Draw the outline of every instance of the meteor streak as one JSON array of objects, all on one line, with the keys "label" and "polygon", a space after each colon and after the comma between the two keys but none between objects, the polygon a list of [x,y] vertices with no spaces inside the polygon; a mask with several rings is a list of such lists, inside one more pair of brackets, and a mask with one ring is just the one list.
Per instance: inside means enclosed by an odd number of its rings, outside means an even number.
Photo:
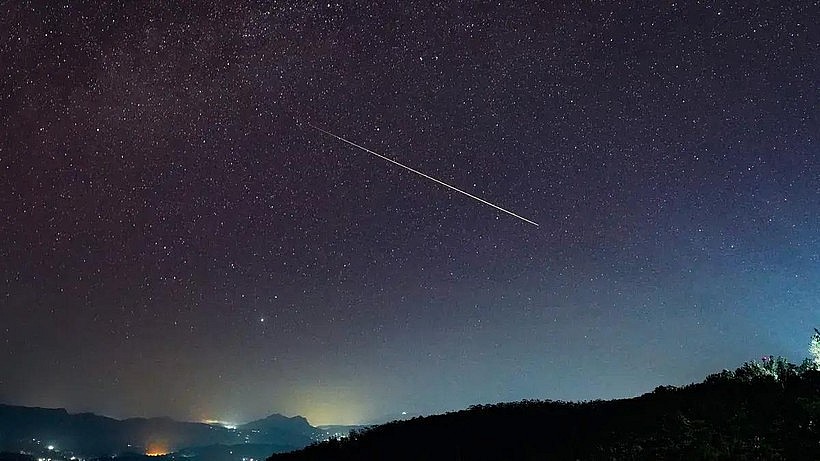
[{"label": "meteor streak", "polygon": [[423,177],[469,197],[480,202],[510,215],[535,226],[540,226],[536,222],[532,221],[510,211],[481,198],[464,191],[433,177],[426,174],[376,152],[355,143],[335,134],[313,125],[309,123],[305,123],[309,126],[314,129],[373,155],[394,164]]}]

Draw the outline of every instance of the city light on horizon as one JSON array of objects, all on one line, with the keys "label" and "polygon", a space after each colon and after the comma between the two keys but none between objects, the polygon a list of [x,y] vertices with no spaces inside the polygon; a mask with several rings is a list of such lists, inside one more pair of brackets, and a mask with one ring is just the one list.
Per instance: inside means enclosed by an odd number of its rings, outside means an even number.
[{"label": "city light on horizon", "polygon": [[145,455],[154,457],[157,456],[163,456],[169,454],[171,451],[168,440],[162,439],[156,439],[158,440],[153,440],[146,444]]},{"label": "city light on horizon", "polygon": [[212,425],[220,426],[229,429],[236,429],[241,423],[230,422],[213,419],[206,419],[199,421],[205,424]]}]

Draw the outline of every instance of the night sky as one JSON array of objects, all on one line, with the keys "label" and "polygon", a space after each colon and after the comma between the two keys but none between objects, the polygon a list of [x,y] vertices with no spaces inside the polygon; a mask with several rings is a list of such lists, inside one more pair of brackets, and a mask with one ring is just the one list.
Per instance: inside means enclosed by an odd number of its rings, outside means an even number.
[{"label": "night sky", "polygon": [[[403,412],[426,415],[476,404],[527,398],[586,399],[634,396],[664,384],[681,385],[768,353],[801,361],[820,318],[820,60],[819,4],[811,1],[743,2],[590,2],[532,6],[462,3],[383,3],[221,2],[176,6],[160,2],[0,2],[0,402],[91,411],[116,417],[145,416],[246,421],[275,412],[305,415],[313,424],[374,422]],[[537,222],[535,227],[313,129],[312,124]]]}]

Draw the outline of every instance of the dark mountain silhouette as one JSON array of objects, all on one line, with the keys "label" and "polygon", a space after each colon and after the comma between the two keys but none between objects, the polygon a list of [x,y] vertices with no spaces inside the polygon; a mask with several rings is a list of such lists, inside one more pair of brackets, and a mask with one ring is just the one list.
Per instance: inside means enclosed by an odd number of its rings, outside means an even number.
[{"label": "dark mountain silhouette", "polygon": [[[246,444],[222,445],[213,445],[198,447],[186,448],[175,453],[171,456],[176,460],[183,459],[194,459],[197,461],[219,461],[247,459],[253,459],[262,461],[272,453],[293,450],[293,446],[281,445],[244,443]],[[118,457],[116,461],[120,461]]]},{"label": "dark mountain silhouette", "polygon": [[186,448],[219,445],[254,444],[268,445],[271,449],[267,452],[298,449],[324,437],[326,432],[313,427],[302,417],[289,418],[277,414],[233,429],[208,424],[176,421],[168,418],[136,418],[119,420],[89,413],[71,414],[63,409],[51,409],[0,405],[0,451],[18,452],[22,450],[36,453],[38,446],[43,452],[50,444],[59,453],[70,453],[85,457],[106,457],[128,453],[168,453]]},{"label": "dark mountain silhouette", "polygon": [[321,425],[317,428],[321,429],[327,433],[328,437],[344,437],[348,436],[351,431],[360,431],[366,429],[372,425]]},{"label": "dark mountain silhouette", "polygon": [[35,461],[35,458],[29,455],[19,453],[5,452],[0,452],[0,461]]},{"label": "dark mountain silhouette", "polygon": [[263,419],[257,420],[243,425],[238,428],[248,437],[248,442],[255,443],[270,443],[275,440],[278,444],[303,446],[307,443],[323,438],[326,432],[310,425],[308,421],[302,416],[287,417],[279,414],[273,414]]},{"label": "dark mountain silhouette", "polygon": [[315,444],[297,452],[272,455],[268,461],[342,460],[522,460],[565,459],[820,459],[820,373],[807,364],[797,367],[782,360],[769,359],[763,363],[747,363],[735,372],[727,371],[707,377],[704,382],[681,387],[659,387],[653,392],[631,399],[577,403],[549,401],[527,401],[472,407],[467,410],[391,423],[352,433],[350,437]]}]

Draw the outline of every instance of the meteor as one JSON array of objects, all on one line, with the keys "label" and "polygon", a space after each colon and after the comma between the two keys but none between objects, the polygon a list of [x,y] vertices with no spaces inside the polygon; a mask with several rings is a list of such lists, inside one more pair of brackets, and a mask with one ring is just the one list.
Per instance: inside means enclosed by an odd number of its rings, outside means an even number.
[{"label": "meteor", "polygon": [[316,130],[375,156],[394,164],[425,178],[435,182],[457,192],[512,216],[535,226],[539,226],[539,224],[501,207],[481,198],[464,191],[442,181],[392,159],[344,138],[321,128],[315,126],[309,123],[305,123],[310,127]]}]

